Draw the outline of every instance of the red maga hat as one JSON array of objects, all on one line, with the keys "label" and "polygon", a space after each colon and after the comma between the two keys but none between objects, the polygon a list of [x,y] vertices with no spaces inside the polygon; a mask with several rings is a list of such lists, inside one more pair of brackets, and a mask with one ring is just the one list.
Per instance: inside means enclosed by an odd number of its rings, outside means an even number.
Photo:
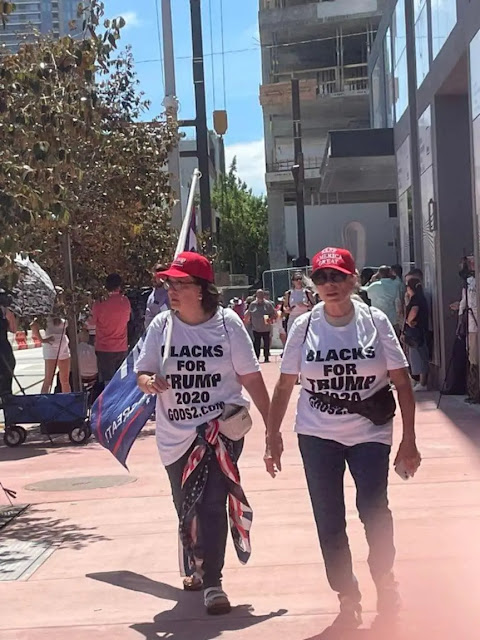
[{"label": "red maga hat", "polygon": [[214,272],[211,263],[206,257],[194,252],[181,252],[178,256],[172,263],[169,269],[163,272],[157,274],[157,276],[165,278],[182,278],[193,277],[202,279],[212,283],[214,282]]},{"label": "red maga hat", "polygon": [[328,269],[336,270],[349,275],[355,275],[356,270],[354,258],[350,252],[345,249],[328,247],[317,253],[313,259],[312,266],[313,273],[319,270]]}]

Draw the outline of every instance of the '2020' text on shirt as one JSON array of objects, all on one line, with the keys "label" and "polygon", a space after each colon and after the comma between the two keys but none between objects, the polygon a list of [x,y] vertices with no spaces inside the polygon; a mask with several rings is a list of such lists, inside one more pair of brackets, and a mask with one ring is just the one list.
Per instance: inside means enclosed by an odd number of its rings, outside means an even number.
[{"label": "'2020' text on shirt", "polygon": [[335,397],[357,401],[369,398],[388,384],[388,371],[405,368],[408,364],[393,328],[385,314],[377,309],[371,309],[365,304],[354,301],[355,313],[353,320],[346,327],[332,327],[325,318],[323,302],[316,306],[312,312],[309,326],[310,314],[302,316],[296,321],[290,332],[283,357],[281,369],[282,373],[296,375],[300,373],[302,386],[297,407],[295,430],[298,433],[336,441],[347,446],[368,442],[376,442],[392,445],[392,422],[379,426],[374,425],[370,420],[357,414],[348,414],[345,409],[334,408],[318,401],[309,392],[330,394]]},{"label": "'2020' text on shirt", "polygon": [[151,372],[165,377],[170,385],[168,390],[157,396],[156,411],[156,439],[162,462],[167,466],[174,463],[185,454],[195,439],[197,427],[221,414],[225,403],[249,407],[249,402],[242,392],[242,387],[237,377],[260,371],[251,341],[241,319],[231,309],[221,309],[207,322],[194,326],[186,324],[174,315],[170,353],[163,369],[162,362],[166,333],[166,324],[171,312],[164,312],[155,317],[150,326],[140,355],[135,365],[135,372]]}]

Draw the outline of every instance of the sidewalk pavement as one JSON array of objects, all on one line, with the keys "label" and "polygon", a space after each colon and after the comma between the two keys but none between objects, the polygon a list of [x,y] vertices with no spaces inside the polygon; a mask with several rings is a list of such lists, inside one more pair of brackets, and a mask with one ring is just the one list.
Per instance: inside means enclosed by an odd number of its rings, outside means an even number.
[{"label": "sidewalk pavement", "polygon": [[[201,595],[182,592],[177,569],[177,525],[166,476],[157,456],[152,425],[148,426],[132,450],[130,461],[131,477],[105,451],[93,443],[85,447],[51,446],[38,439],[15,450],[0,449],[2,484],[18,491],[17,503],[32,503],[31,508],[0,533],[4,553],[0,563],[0,580],[19,574],[20,580],[0,581],[0,639],[5,640],[157,640],[271,639],[304,640],[331,638],[325,630],[332,623],[339,605],[327,584],[294,433],[289,432],[296,404],[293,397],[285,423],[286,447],[283,472],[275,481],[266,475],[262,464],[264,431],[258,416],[241,461],[244,488],[254,509],[253,554],[248,566],[240,567],[229,540],[224,585],[236,608],[229,617],[209,618],[204,614]],[[352,479],[347,475],[348,527],[357,573],[364,595],[365,625],[359,632],[334,638],[365,640],[396,638],[408,640],[477,640],[479,636],[480,550],[480,412],[453,398],[444,398],[441,411],[436,409],[434,394],[418,395],[418,435],[424,461],[417,478],[405,483],[392,472],[390,496],[396,524],[397,568],[405,609],[398,635],[375,635],[369,628],[375,614],[375,593],[367,568],[367,546],[355,509]],[[274,363],[263,366],[269,388],[273,388],[279,369]],[[88,489],[85,483],[109,485],[115,482],[113,476],[134,481],[118,486]],[[27,484],[59,479],[39,491],[27,490]]]}]

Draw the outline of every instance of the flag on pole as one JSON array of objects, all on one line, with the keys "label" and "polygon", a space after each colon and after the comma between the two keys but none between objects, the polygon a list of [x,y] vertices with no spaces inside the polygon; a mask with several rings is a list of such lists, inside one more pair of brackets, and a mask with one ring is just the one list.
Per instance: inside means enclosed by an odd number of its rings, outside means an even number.
[{"label": "flag on pole", "polygon": [[[92,407],[91,424],[93,433],[100,444],[111,452],[123,466],[127,469],[126,461],[130,450],[138,435],[153,413],[155,406],[155,395],[145,394],[138,388],[134,366],[143,345],[144,338],[142,337],[121,366]],[[184,251],[197,251],[196,228],[196,214],[194,204],[194,198],[197,184],[201,173],[196,169],[194,173],[186,210],[176,250],[175,257]],[[172,329],[173,325],[169,318],[166,323],[165,354],[169,353],[170,349]]]},{"label": "flag on pole", "polygon": [[195,205],[192,209],[189,229],[188,242],[188,248],[184,249],[184,250],[192,252],[196,252],[197,250],[196,222],[196,209]]}]

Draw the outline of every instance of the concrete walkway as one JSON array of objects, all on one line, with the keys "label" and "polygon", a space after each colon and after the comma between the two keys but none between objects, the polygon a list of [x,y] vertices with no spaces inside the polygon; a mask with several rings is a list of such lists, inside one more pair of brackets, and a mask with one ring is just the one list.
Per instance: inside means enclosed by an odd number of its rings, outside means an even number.
[{"label": "concrete walkway", "polygon": [[[200,595],[183,593],[176,563],[176,522],[165,473],[158,460],[152,426],[148,426],[130,454],[131,482],[103,488],[86,488],[100,484],[111,485],[128,474],[103,450],[93,443],[84,448],[46,445],[43,441],[32,441],[17,450],[0,449],[0,479],[4,485],[18,491],[17,503],[30,503],[34,506],[0,533],[1,566],[0,583],[0,639],[5,640],[155,640],[274,639],[305,640],[332,638],[327,629],[337,613],[336,596],[328,589],[294,434],[289,433],[296,405],[292,399],[286,425],[284,472],[274,481],[263,471],[263,429],[258,419],[241,461],[244,488],[254,509],[253,555],[248,567],[239,566],[230,541],[224,584],[236,608],[230,616],[210,620],[204,614]],[[404,483],[392,472],[390,498],[395,517],[398,554],[397,572],[406,609],[397,637],[407,640],[478,640],[480,617],[480,413],[454,398],[446,398],[438,412],[432,393],[419,397],[418,432],[424,463],[416,479]],[[364,640],[394,637],[369,630],[375,614],[375,595],[366,564],[367,548],[355,509],[352,479],[347,475],[348,526],[356,569],[364,595],[365,627],[350,635],[333,637]],[[269,388],[273,388],[279,366],[263,365]],[[39,491],[26,490],[28,484],[57,479]]]}]

